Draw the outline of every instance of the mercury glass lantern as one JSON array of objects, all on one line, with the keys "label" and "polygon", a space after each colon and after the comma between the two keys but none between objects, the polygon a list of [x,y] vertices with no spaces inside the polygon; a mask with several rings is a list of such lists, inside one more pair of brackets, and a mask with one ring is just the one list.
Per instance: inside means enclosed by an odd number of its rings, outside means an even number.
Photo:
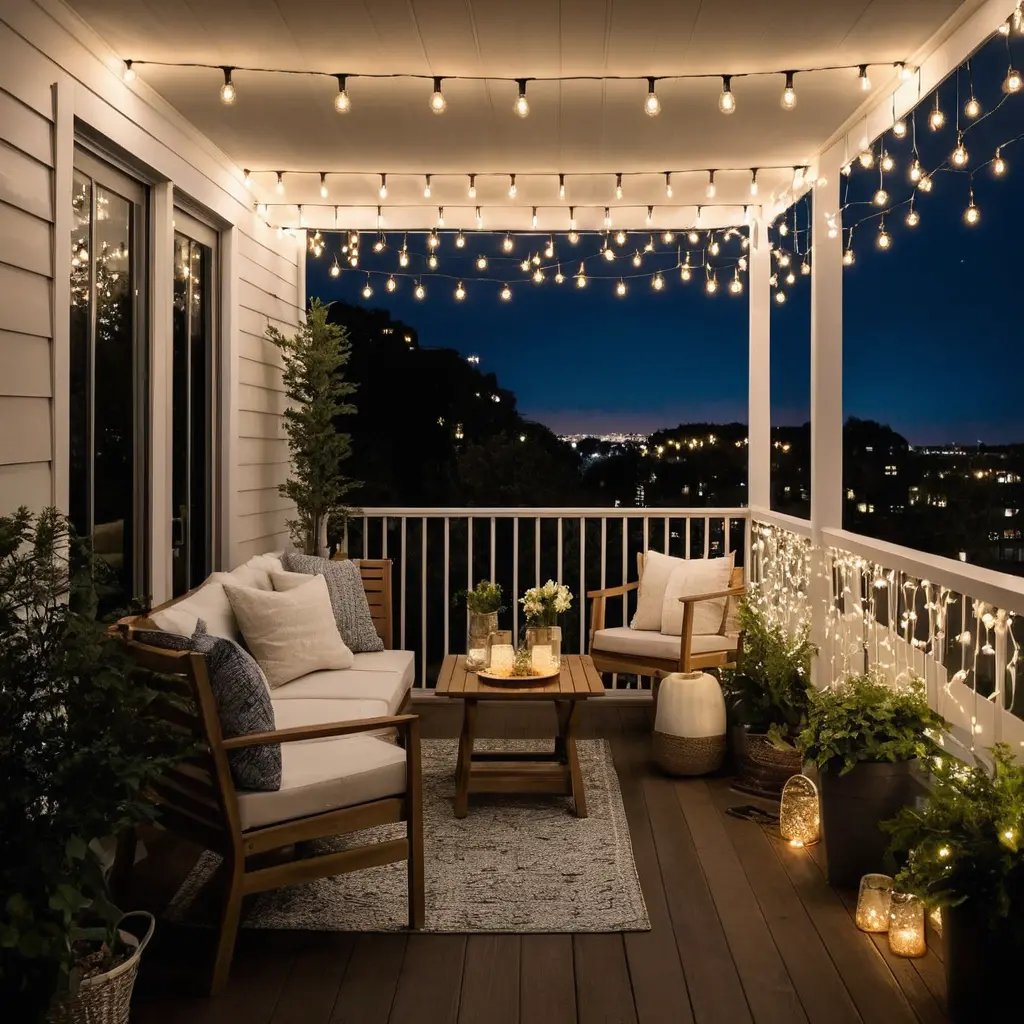
[{"label": "mercury glass lantern", "polygon": [[820,837],[820,818],[818,792],[814,782],[805,775],[799,774],[789,778],[782,791],[780,810],[780,834],[789,844],[796,847],[803,847],[816,843]]},{"label": "mercury glass lantern", "polygon": [[512,642],[512,633],[508,630],[495,630],[489,638],[487,671],[494,675],[507,677],[512,675],[515,656],[515,648]]},{"label": "mercury glass lantern", "polygon": [[891,896],[888,937],[890,951],[895,955],[909,958],[923,956],[926,950],[924,906],[920,899],[912,894],[893,892]]},{"label": "mercury glass lantern", "polygon": [[883,933],[889,930],[891,901],[893,888],[893,877],[880,873],[870,873],[863,876],[860,883],[856,915],[856,924],[861,931],[872,933]]}]

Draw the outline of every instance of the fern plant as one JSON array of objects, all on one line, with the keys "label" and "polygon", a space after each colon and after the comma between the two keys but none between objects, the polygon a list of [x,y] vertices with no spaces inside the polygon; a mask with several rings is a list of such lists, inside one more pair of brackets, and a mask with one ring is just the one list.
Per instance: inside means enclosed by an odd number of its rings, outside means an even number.
[{"label": "fern plant", "polygon": [[742,642],[735,669],[723,672],[723,687],[738,720],[751,733],[767,733],[777,745],[791,747],[806,724],[812,686],[810,675],[811,661],[817,649],[809,638],[809,627],[804,627],[794,636],[779,624],[771,623],[749,600],[745,599],[740,604],[739,614]]},{"label": "fern plant", "polygon": [[351,344],[344,328],[327,320],[328,306],[313,298],[303,322],[294,336],[287,337],[273,325],[268,326],[265,337],[282,352],[284,360],[284,383],[290,404],[284,415],[292,466],[291,476],[278,490],[296,505],[297,518],[286,521],[293,540],[306,554],[317,554],[326,544],[328,524],[332,518],[341,519],[343,528],[354,510],[344,503],[345,496],[360,484],[341,473],[341,464],[351,456],[351,436],[336,429],[336,418],[356,413],[355,406],[346,400],[356,391],[358,385],[345,379],[342,372],[351,355]]}]

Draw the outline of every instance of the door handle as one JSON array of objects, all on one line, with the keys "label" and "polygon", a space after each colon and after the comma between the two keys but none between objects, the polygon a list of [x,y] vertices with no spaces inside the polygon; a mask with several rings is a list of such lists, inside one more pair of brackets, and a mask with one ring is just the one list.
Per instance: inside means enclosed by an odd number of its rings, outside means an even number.
[{"label": "door handle", "polygon": [[172,548],[181,548],[185,546],[187,540],[188,526],[188,509],[186,505],[179,505],[179,515],[171,519],[172,529]]}]

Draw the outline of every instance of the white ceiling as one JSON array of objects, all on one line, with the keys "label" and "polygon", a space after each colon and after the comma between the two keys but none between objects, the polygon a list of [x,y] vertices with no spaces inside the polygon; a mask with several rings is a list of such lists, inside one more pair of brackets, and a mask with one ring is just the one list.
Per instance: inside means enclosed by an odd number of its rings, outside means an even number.
[{"label": "white ceiling", "polygon": [[[316,217],[321,171],[355,173],[329,177],[330,202],[376,210],[380,171],[389,173],[385,217],[406,221],[444,204],[447,225],[471,227],[474,201],[466,198],[466,174],[474,171],[488,227],[528,227],[531,206],[538,205],[541,227],[567,227],[569,204],[598,207],[577,217],[601,220],[606,203],[620,222],[643,220],[646,204],[657,205],[656,221],[668,226],[692,219],[692,205],[749,203],[749,167],[803,165],[865,99],[853,70],[812,72],[796,76],[797,109],[781,110],[782,76],[739,78],[732,83],[738,110],[728,118],[718,112],[719,79],[659,83],[663,112],[654,119],[643,114],[645,82],[536,82],[529,85],[530,116],[523,121],[512,114],[516,85],[501,81],[445,82],[448,111],[440,117],[428,111],[429,81],[403,79],[355,79],[348,84],[353,110],[343,117],[333,110],[334,79],[236,72],[237,100],[230,108],[219,102],[220,71],[139,66],[139,75],[241,166],[263,171],[309,171],[308,176],[286,176],[286,200],[305,203],[307,219]],[[483,0],[212,0],[67,0],[122,58],[341,72],[513,77],[720,74],[910,60],[964,0]],[[717,174],[718,198],[705,199],[706,174],[674,174],[672,200],[666,200],[662,173],[630,179],[629,173],[715,167],[742,171]],[[790,185],[792,170],[760,173],[762,197]],[[273,174],[254,174],[254,195],[274,203]],[[870,72],[875,90],[892,84],[891,67],[876,67]],[[623,201],[614,199],[615,172],[626,172]],[[558,200],[556,173],[567,173],[567,199]],[[517,199],[507,198],[509,171],[519,174]],[[424,173],[434,174],[431,200],[422,198]]]}]

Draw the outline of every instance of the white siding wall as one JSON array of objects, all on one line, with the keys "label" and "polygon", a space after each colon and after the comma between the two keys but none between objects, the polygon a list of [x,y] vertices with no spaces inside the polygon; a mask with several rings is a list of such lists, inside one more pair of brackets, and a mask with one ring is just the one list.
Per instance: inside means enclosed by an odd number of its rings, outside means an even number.
[{"label": "white siding wall", "polygon": [[[67,503],[67,373],[71,168],[76,121],[126,154],[152,184],[170,182],[176,192],[207,210],[213,223],[222,230],[221,345],[226,346],[221,365],[220,542],[219,562],[228,568],[256,552],[285,545],[288,510],[276,490],[287,474],[287,451],[281,419],[284,403],[279,355],[261,337],[268,320],[287,332],[295,329],[304,299],[302,239],[280,238],[255,216],[238,167],[144,85],[124,86],[114,54],[58,0],[4,0],[0,8],[0,515],[18,506]],[[160,398],[154,401],[152,462],[159,505],[165,502],[171,439]],[[169,510],[154,507],[154,599],[165,597]],[[151,310],[167,310],[170,257],[152,261]],[[159,315],[150,335],[152,365],[167,366],[169,317]],[[152,231],[151,245],[170,245],[166,228]]]}]

